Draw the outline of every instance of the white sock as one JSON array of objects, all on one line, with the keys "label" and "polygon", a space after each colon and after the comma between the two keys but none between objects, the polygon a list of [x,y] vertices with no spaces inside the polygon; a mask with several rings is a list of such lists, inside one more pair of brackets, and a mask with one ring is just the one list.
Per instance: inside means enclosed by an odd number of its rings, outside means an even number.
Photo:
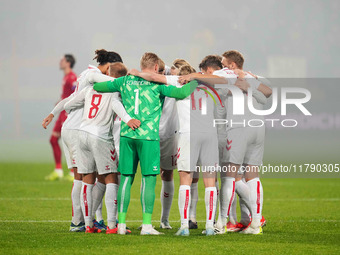
[{"label": "white sock", "polygon": [[181,218],[181,228],[188,228],[189,226],[189,220],[190,204],[191,196],[190,191],[191,193],[190,186],[188,185],[180,185],[179,190],[179,192],[178,205]]},{"label": "white sock", "polygon": [[92,219],[94,219],[94,215],[103,199],[105,193],[106,187],[106,185],[102,183],[98,182],[97,181],[93,188],[92,196],[93,200],[92,211]]},{"label": "white sock", "polygon": [[237,205],[237,197],[238,196],[234,195],[234,198],[230,208],[229,219],[230,223],[235,225],[236,223],[237,225],[237,215],[236,211]]},{"label": "white sock", "polygon": [[246,226],[251,222],[250,212],[246,203],[243,199],[240,198],[239,202],[241,211],[241,216],[240,223],[241,223]]},{"label": "white sock", "polygon": [[63,169],[61,168],[55,168],[55,170],[54,170],[57,174],[59,178],[62,178],[64,175]]},{"label": "white sock", "polygon": [[249,188],[245,181],[243,181],[244,179],[241,180],[236,182],[235,187],[235,191],[238,195],[240,198],[241,219],[240,222],[246,226],[250,223],[250,219],[249,214],[250,214],[249,207],[250,209],[249,199],[250,191],[249,193]]},{"label": "white sock", "polygon": [[80,224],[79,223],[84,221],[84,219],[81,207],[80,196],[82,188],[82,181],[80,180],[74,180],[71,194],[72,204],[72,223],[76,225]]},{"label": "white sock", "polygon": [[225,226],[230,209],[233,199],[235,191],[235,178],[231,177],[222,177],[221,180],[221,186],[220,195],[221,203],[220,201],[221,207],[221,220],[222,226]]},{"label": "white sock", "polygon": [[162,209],[161,216],[161,221],[169,220],[169,215],[173,199],[174,191],[174,182],[173,180],[171,181],[162,181],[162,187],[160,196],[161,200]]},{"label": "white sock", "polygon": [[205,197],[206,215],[206,229],[209,228],[213,228],[214,224],[214,217],[216,209],[217,192],[216,187],[209,187],[205,188]]},{"label": "white sock", "polygon": [[250,194],[249,198],[250,210],[252,218],[252,221],[251,225],[254,227],[259,227],[260,225],[260,221],[262,217],[263,194],[263,190],[261,182],[259,178],[255,178],[247,182],[247,186],[249,187]]},{"label": "white sock", "polygon": [[85,221],[85,225],[88,226],[93,227],[92,214],[92,190],[94,185],[93,184],[89,184],[82,182],[81,197],[81,205]]},{"label": "white sock", "polygon": [[215,185],[216,189],[217,193],[216,191],[217,196],[216,203],[216,208],[214,217],[214,221],[217,217],[217,212],[219,205],[219,183],[217,179],[216,178]]},{"label": "white sock", "polygon": [[190,211],[190,215],[189,217],[191,221],[196,222],[196,211],[198,199],[198,182],[196,183],[192,183],[190,187],[191,189],[191,194]]},{"label": "white sock", "polygon": [[102,209],[103,201],[101,201],[95,213],[96,215],[96,219],[98,222],[102,220],[103,220],[102,211]]},{"label": "white sock", "polygon": [[107,210],[107,222],[108,226],[110,229],[114,229],[116,227],[117,209],[117,201],[118,185],[114,183],[108,183],[106,186],[105,203]]}]

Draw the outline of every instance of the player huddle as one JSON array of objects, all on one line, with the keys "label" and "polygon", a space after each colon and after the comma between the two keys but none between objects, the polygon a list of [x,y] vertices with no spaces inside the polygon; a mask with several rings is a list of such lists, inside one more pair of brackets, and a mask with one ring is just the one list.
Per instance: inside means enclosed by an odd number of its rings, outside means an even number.
[{"label": "player huddle", "polygon": [[[154,206],[157,175],[161,173],[162,183],[161,200],[162,208],[160,229],[172,229],[168,221],[174,193],[173,170],[177,168],[180,178],[180,186],[178,196],[178,203],[181,219],[181,226],[175,235],[188,236],[190,228],[197,228],[196,209],[198,198],[197,182],[201,171],[205,187],[206,224],[204,233],[208,235],[223,234],[227,231],[239,231],[245,234],[261,234],[265,222],[262,216],[263,196],[262,186],[258,173],[258,166],[262,164],[265,128],[247,126],[248,120],[254,117],[245,104],[245,113],[241,116],[234,114],[233,97],[236,89],[246,97],[250,96],[255,108],[261,108],[271,94],[267,80],[244,71],[243,67],[244,57],[237,51],[227,51],[222,56],[214,55],[206,56],[199,65],[200,74],[184,59],[176,59],[169,69],[155,53],[145,53],[140,60],[140,70],[127,70],[119,54],[97,49],[95,58],[99,65],[96,67],[91,65],[78,76],[75,92],[58,103],[51,113],[42,123],[45,128],[57,114],[64,110],[68,112],[67,120],[62,128],[61,135],[69,158],[68,167],[74,171],[74,179],[72,191],[72,221],[70,230],[95,233],[105,229],[107,234],[126,234],[132,232],[125,226],[132,186],[139,163],[142,175],[141,192],[140,198],[143,212],[143,223],[141,227],[141,235],[156,235],[163,234],[152,227],[151,220]],[[107,226],[95,220],[95,212],[100,207],[104,194],[107,211]],[[235,191],[239,196],[241,212],[241,219],[238,224],[236,217],[236,202]],[[223,125],[214,125],[216,119],[226,120]],[[217,173],[221,166],[227,170]],[[222,182],[219,190],[218,174]],[[219,204],[219,214],[215,213]]]}]

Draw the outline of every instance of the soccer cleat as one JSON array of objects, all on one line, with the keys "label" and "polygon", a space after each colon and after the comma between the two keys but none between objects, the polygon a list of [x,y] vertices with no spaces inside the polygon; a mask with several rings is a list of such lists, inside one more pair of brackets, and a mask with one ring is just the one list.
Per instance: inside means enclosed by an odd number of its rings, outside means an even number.
[{"label": "soccer cleat", "polygon": [[206,236],[216,235],[215,230],[212,228],[207,228],[205,232]]},{"label": "soccer cleat", "polygon": [[261,221],[261,227],[265,227],[266,225],[266,221],[264,217],[262,216],[260,223]]},{"label": "soccer cleat", "polygon": [[189,229],[197,229],[198,227],[197,222],[196,222],[189,220]]},{"label": "soccer cleat", "polygon": [[[113,229],[111,229],[107,226],[106,234],[118,234],[118,227],[117,227]],[[126,228],[125,233],[126,234],[131,234],[131,231],[130,230]],[[121,231],[124,232],[123,228]]]},{"label": "soccer cleat", "polygon": [[81,222],[77,225],[76,225],[71,222],[71,223],[69,231],[72,232],[85,232],[85,223]]},{"label": "soccer cleat", "polygon": [[250,224],[248,227],[240,232],[242,234],[246,234],[261,235],[263,234],[263,231],[261,226],[257,227],[252,227]]},{"label": "soccer cleat", "polygon": [[92,228],[89,226],[87,226],[86,229],[85,233],[101,233],[101,230],[94,226]]},{"label": "soccer cleat", "polygon": [[168,220],[164,220],[166,221],[161,221],[160,226],[160,228],[165,229],[172,229],[172,227],[170,225]]},{"label": "soccer cleat", "polygon": [[185,228],[181,228],[177,231],[175,235],[178,236],[189,236],[190,234],[189,230],[186,226]]},{"label": "soccer cleat", "polygon": [[62,179],[72,182],[74,181],[74,177],[69,174],[68,174]]},{"label": "soccer cleat", "polygon": [[98,224],[105,228],[107,227],[105,224],[104,220],[102,220],[98,222]]},{"label": "soccer cleat", "polygon": [[102,225],[95,220],[93,220],[93,222],[94,226],[102,231],[106,231],[106,227],[104,223],[104,225]]},{"label": "soccer cleat", "polygon": [[[229,221],[227,224],[227,232],[236,232],[240,231],[239,224],[240,223],[233,224]],[[242,224],[241,224],[242,226],[244,225]]]},{"label": "soccer cleat", "polygon": [[146,226],[144,225],[143,225],[141,230],[140,235],[163,235],[164,233],[159,232],[153,228],[151,224]]},{"label": "soccer cleat", "polygon": [[[223,226],[222,228],[215,227],[214,230],[215,234],[219,234],[217,235],[222,234],[226,234],[228,230],[227,226]],[[205,234],[207,233],[206,231]]]},{"label": "soccer cleat", "polygon": [[60,171],[54,171],[47,176],[46,175],[45,180],[52,181],[60,180],[63,176],[63,172],[59,170]]},{"label": "soccer cleat", "polygon": [[121,235],[126,235],[126,224],[125,223],[122,223],[118,224],[118,229],[117,233]]}]

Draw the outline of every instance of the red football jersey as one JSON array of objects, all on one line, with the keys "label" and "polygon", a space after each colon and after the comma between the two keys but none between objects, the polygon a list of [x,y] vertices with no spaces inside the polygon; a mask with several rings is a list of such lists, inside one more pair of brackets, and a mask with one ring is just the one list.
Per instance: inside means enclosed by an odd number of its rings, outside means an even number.
[{"label": "red football jersey", "polygon": [[62,86],[63,87],[62,92],[61,99],[63,99],[69,97],[74,91],[76,86],[77,78],[77,77],[75,73],[71,71],[70,73],[64,76]]}]

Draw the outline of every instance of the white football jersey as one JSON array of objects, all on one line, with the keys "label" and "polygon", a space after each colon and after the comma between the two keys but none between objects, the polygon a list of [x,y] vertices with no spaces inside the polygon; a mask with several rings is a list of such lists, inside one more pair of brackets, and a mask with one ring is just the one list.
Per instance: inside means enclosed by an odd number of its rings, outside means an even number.
[{"label": "white football jersey", "polygon": [[[255,115],[249,111],[248,106],[248,95],[244,93],[244,115],[235,115],[233,112],[233,96],[229,94],[225,103],[227,111],[227,120],[228,122],[227,126],[227,130],[234,128],[239,128],[249,126],[248,121],[252,119],[260,119],[263,117]],[[256,109],[260,109],[259,104],[256,98],[257,98],[258,94],[256,93],[257,89],[261,83],[261,82],[256,79],[247,72],[245,77],[247,81],[250,85],[250,89],[253,91],[253,96],[252,100],[253,104]],[[218,76],[236,80],[238,76],[231,70],[224,67],[223,69],[215,71],[213,74]],[[258,123],[253,123],[254,125],[258,125]]]},{"label": "white football jersey", "polygon": [[[87,69],[80,74],[77,80],[77,85],[75,91],[72,95],[74,96],[85,88],[91,86],[92,88],[93,84],[91,80],[90,81],[88,75],[92,72],[96,72],[101,74],[101,71],[96,67],[92,65],[89,65]],[[83,108],[78,108],[80,109],[75,109],[73,110],[69,113],[67,118],[63,125],[62,129],[74,129],[79,130],[83,114]]]},{"label": "white football jersey", "polygon": [[178,128],[178,116],[176,104],[176,100],[177,99],[173,98],[166,97],[164,101],[161,117],[159,125],[159,130],[160,140],[172,137],[177,132]]},{"label": "white football jersey", "polygon": [[116,116],[116,112],[122,115],[122,119],[127,122],[131,119],[129,115],[126,112],[120,101],[118,92],[114,93],[100,93],[96,91],[91,87],[86,87],[69,101],[69,102],[65,104],[65,110],[67,111],[81,107],[83,107],[83,114],[79,130],[81,130],[89,133],[106,140],[113,140],[113,123]]},{"label": "white football jersey", "polygon": [[[216,128],[213,127],[214,119],[214,103],[212,98],[203,90],[197,88],[190,96],[182,100],[177,100],[176,103],[178,113],[179,123],[179,133],[217,133]],[[178,76],[166,76],[167,84],[176,86],[181,88],[181,86],[178,82]],[[206,87],[202,87],[206,89]]]}]

